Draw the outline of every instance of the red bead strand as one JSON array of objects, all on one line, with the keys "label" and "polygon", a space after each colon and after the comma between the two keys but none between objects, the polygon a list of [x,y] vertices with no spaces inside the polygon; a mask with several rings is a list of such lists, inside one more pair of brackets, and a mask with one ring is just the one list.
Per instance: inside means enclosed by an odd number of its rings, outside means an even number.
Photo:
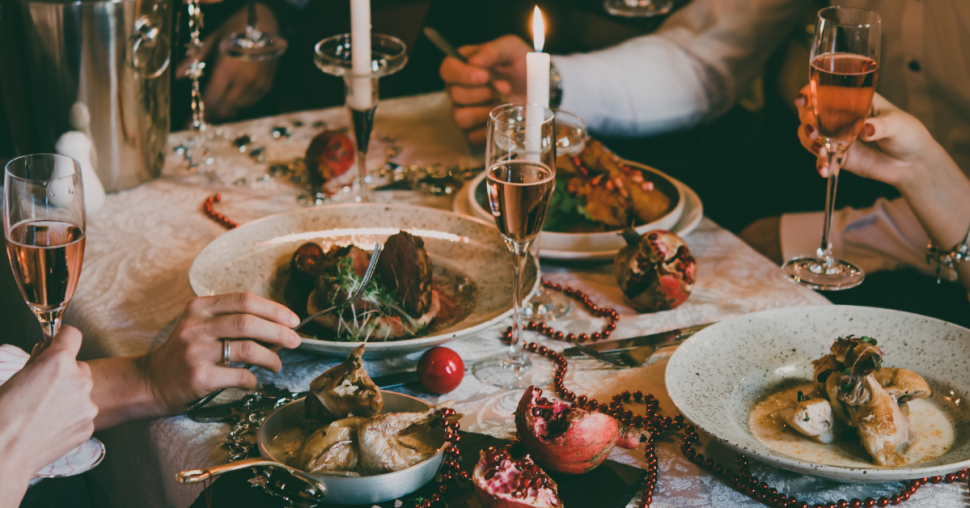
[{"label": "red bead strand", "polygon": [[221,197],[220,194],[214,194],[206,199],[203,205],[203,210],[205,215],[227,229],[233,229],[238,227],[238,223],[229,219],[229,218],[222,214],[217,212],[213,208],[213,204],[221,201]]}]

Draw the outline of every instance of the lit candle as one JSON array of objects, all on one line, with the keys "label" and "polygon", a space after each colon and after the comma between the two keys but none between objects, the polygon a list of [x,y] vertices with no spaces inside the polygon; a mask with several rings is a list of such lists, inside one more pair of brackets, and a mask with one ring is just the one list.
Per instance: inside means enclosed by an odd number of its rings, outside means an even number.
[{"label": "lit candle", "polygon": [[351,108],[357,110],[367,110],[373,107],[372,92],[372,82],[369,76],[371,72],[371,27],[370,0],[350,0],[351,14],[352,76],[350,86],[350,92],[347,98],[347,105]]},{"label": "lit candle", "polygon": [[537,160],[541,151],[541,124],[544,119],[544,110],[549,104],[550,55],[543,53],[545,27],[540,9],[535,6],[532,26],[535,52],[527,53],[527,83],[526,134],[525,145],[527,157]]}]

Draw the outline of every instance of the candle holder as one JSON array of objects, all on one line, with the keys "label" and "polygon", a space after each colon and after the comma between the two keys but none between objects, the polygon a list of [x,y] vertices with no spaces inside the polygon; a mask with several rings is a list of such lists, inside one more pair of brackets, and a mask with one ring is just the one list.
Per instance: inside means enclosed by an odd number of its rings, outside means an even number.
[{"label": "candle holder", "polygon": [[[554,110],[555,119],[556,155],[569,157],[578,156],[585,148],[587,137],[587,127],[585,121],[577,115],[563,110]],[[522,305],[522,318],[534,321],[548,321],[563,317],[571,311],[573,301],[560,293],[548,290],[545,285],[539,285],[532,293],[527,302]],[[534,257],[535,265],[539,268],[539,241],[534,241],[530,254]]]},{"label": "candle holder", "polygon": [[406,44],[396,37],[380,34],[371,34],[371,65],[370,72],[364,74],[354,73],[352,67],[352,52],[351,33],[333,36],[319,41],[315,46],[315,63],[320,70],[327,74],[344,78],[346,103],[351,117],[357,148],[357,163],[358,171],[350,192],[352,200],[356,202],[368,202],[371,185],[371,179],[367,169],[366,158],[378,101],[378,86],[379,78],[396,73],[402,69],[407,61]]}]

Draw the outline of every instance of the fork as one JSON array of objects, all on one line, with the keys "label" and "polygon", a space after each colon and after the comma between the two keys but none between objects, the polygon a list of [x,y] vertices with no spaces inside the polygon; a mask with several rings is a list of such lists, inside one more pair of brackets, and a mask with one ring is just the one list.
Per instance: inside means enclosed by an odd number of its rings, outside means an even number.
[{"label": "fork", "polygon": [[376,268],[377,261],[383,249],[383,245],[378,243],[374,246],[368,266],[363,277],[349,294],[347,299],[339,305],[315,313],[302,320],[293,330],[299,329],[317,317],[335,310],[341,309],[354,304],[360,299],[363,294],[366,287],[372,278]]}]

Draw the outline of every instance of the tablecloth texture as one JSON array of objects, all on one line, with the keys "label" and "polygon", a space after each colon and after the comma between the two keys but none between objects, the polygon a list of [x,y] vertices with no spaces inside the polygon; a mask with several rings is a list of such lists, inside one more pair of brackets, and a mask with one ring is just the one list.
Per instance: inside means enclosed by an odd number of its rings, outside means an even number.
[{"label": "tablecloth texture", "polygon": [[[320,120],[330,128],[347,127],[349,120],[344,108],[290,114],[225,126],[211,143],[217,162],[211,166],[220,176],[215,183],[186,171],[181,155],[171,152],[162,178],[108,197],[104,208],[88,222],[85,262],[78,289],[65,320],[85,332],[82,356],[89,358],[144,353],[164,338],[191,295],[186,274],[196,254],[226,230],[200,213],[204,199],[217,191],[223,196],[216,208],[239,223],[298,208],[297,197],[306,192],[282,177],[259,181],[268,168],[241,152],[226,139],[246,133],[254,138],[252,146],[265,146],[267,162],[285,161],[302,155]],[[614,339],[720,320],[766,308],[829,303],[822,296],[784,280],[778,268],[729,232],[707,219],[685,239],[698,262],[698,281],[689,302],[674,311],[640,315],[625,305],[608,264],[592,267],[542,266],[549,279],[583,289],[597,304],[617,309],[621,316]],[[229,427],[221,424],[199,424],[181,416],[127,424],[98,434],[107,445],[107,458],[96,471],[110,489],[115,507],[188,507],[199,494],[199,487],[176,484],[177,471],[224,462],[227,452],[219,447]],[[369,163],[373,167],[384,162],[389,146],[402,149],[395,161],[404,164],[473,164],[477,161],[452,122],[446,95],[440,93],[385,101],[379,105]],[[684,459],[674,442],[658,445],[661,476],[654,499],[654,507],[749,506],[759,505]],[[457,390],[443,397],[411,393],[429,401],[456,399],[463,429],[505,438],[513,435],[512,415],[520,393],[482,384],[469,374]],[[623,389],[656,393],[666,413],[674,412],[662,382],[666,360],[638,369],[613,370],[591,360],[575,360],[565,381],[574,390],[602,400]],[[787,493],[819,492],[804,499],[813,502],[888,494],[892,486],[862,488],[842,485],[755,466],[753,471]],[[279,374],[258,373],[259,379],[300,390],[337,361],[298,352],[283,352],[284,367]],[[449,344],[468,364],[503,349],[495,330]],[[960,506],[966,487],[941,485],[922,488],[909,505],[938,508]],[[450,199],[397,191],[376,193],[377,200],[419,204],[451,210]],[[555,328],[579,333],[599,330],[603,322],[576,309]],[[413,368],[419,354],[366,364],[371,376]],[[618,450],[610,457],[621,462],[643,466],[643,453]],[[293,132],[289,138],[274,139],[270,130],[283,125]],[[174,133],[169,144],[175,148],[187,134]],[[551,348],[562,349],[566,345],[543,339]],[[228,392],[221,397],[228,400],[241,394]]]}]

